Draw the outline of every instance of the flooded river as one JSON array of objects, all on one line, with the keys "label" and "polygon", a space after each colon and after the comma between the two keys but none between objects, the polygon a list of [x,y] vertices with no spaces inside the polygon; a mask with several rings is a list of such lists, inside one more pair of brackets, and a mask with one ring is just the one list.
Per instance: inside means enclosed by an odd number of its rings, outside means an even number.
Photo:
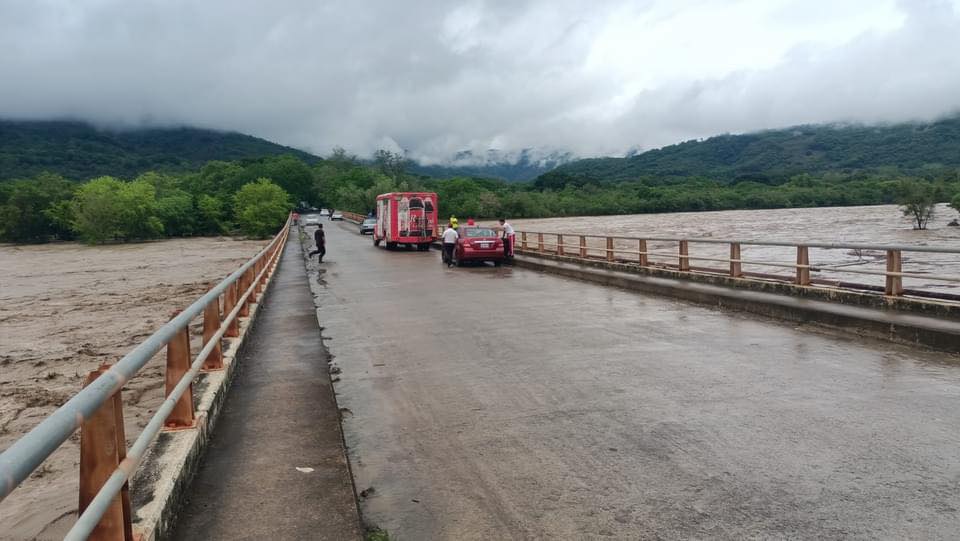
[{"label": "flooded river", "polygon": [[[946,223],[959,216],[955,210],[942,203],[925,231],[914,230],[910,221],[893,205],[871,206],[701,212],[517,220],[512,223],[518,231],[633,237],[673,237],[764,241],[872,244],[960,248],[960,227],[949,227]],[[810,249],[811,264],[823,266],[812,275],[814,279],[840,280],[881,286],[883,277],[843,272],[843,269],[882,271],[885,267],[883,251],[872,251]],[[903,272],[960,278],[960,254],[912,253],[904,252]],[[796,250],[790,247],[744,246],[741,254],[744,260],[790,264],[796,261]],[[960,284],[916,278],[904,278],[904,285],[908,288],[960,293]],[[690,257],[725,258],[730,254],[726,245],[690,243]],[[744,271],[783,274],[791,274],[791,269],[757,265],[744,265]],[[649,243],[647,250],[676,253],[676,243]],[[691,260],[693,266],[725,268],[727,263]],[[616,248],[636,251],[636,243],[620,241]],[[590,242],[591,250],[602,250],[603,240],[597,239]],[[655,256],[652,261],[675,262],[675,257]],[[572,248],[579,242],[576,238],[563,241]]]}]

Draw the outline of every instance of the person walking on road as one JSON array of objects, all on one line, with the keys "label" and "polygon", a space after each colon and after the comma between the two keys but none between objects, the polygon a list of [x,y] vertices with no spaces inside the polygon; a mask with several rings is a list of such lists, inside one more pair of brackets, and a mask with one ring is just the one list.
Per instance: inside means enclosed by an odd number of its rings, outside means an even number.
[{"label": "person walking on road", "polygon": [[501,218],[499,222],[502,233],[502,237],[504,249],[504,256],[507,261],[512,261],[513,253],[513,245],[515,234],[514,230],[511,225],[507,222],[505,218]]},{"label": "person walking on road", "polygon": [[442,233],[443,262],[447,264],[449,267],[453,266],[453,254],[459,234],[449,223],[447,229]]},{"label": "person walking on road", "polygon": [[313,256],[315,254],[319,254],[319,263],[322,263],[322,260],[325,255],[325,233],[322,224],[319,224],[317,229],[314,233],[314,237],[315,241],[316,249],[309,253],[308,258]]}]

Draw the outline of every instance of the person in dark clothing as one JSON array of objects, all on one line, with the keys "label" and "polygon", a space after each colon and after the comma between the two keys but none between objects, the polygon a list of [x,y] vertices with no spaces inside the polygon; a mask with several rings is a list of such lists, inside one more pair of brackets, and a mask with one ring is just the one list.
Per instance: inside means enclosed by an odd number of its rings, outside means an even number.
[{"label": "person in dark clothing", "polygon": [[322,260],[325,255],[325,233],[322,224],[320,224],[314,234],[316,249],[309,253],[308,257],[311,257],[315,254],[319,254],[319,260],[318,262],[322,263]]}]

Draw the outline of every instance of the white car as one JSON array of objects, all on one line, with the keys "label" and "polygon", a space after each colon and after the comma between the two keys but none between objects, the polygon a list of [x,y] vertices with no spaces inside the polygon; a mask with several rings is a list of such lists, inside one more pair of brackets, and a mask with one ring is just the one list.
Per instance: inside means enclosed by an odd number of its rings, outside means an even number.
[{"label": "white car", "polygon": [[303,218],[303,224],[306,226],[315,225],[319,225],[320,221],[320,217],[316,215],[309,215]]},{"label": "white car", "polygon": [[343,220],[343,214],[339,211],[334,211],[330,217],[330,220]]},{"label": "white car", "polygon": [[329,216],[330,214],[330,210],[325,208],[320,210],[320,216]]}]

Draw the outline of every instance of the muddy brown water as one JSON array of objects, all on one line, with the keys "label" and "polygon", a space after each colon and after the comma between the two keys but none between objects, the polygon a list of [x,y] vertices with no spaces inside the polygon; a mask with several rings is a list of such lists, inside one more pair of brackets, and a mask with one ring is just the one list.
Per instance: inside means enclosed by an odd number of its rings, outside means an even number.
[{"label": "muddy brown water", "polygon": [[[163,325],[174,310],[183,309],[261,249],[264,242],[216,238],[197,238],[95,247],[66,243],[32,246],[0,245],[0,451],[9,446],[77,392],[86,373],[104,362],[114,362]],[[77,497],[78,434],[77,432],[0,505],[0,539],[61,539],[76,517]],[[163,352],[159,354],[123,389],[125,428],[129,444],[136,438],[163,397]],[[198,319],[192,329],[193,351],[199,351],[200,332]]]},{"label": "muddy brown water", "polygon": [[[651,237],[721,239],[725,240],[898,245],[960,249],[960,227],[951,227],[946,224],[960,214],[941,203],[926,230],[916,231],[895,205],[704,212],[559,218],[510,221],[517,231],[629,237]],[[846,281],[878,286],[883,284],[883,277],[842,272],[847,269],[879,272],[885,270],[885,255],[883,251],[810,248],[810,263],[821,268],[811,274],[813,278]],[[903,272],[960,278],[960,254],[904,252]],[[791,264],[796,261],[796,250],[791,247],[752,246],[743,245],[742,260]],[[909,288],[960,294],[960,284],[920,278],[904,278],[904,286]],[[724,244],[690,243],[690,257],[727,258],[730,248]],[[648,250],[670,254],[650,257],[653,262],[676,263],[677,242],[649,242]],[[745,271],[789,276],[794,270],[761,265],[744,265]],[[727,262],[692,260],[690,265],[724,269]],[[603,239],[591,239],[588,244],[592,254],[600,255],[605,247]],[[617,249],[637,251],[636,242],[618,241]],[[575,251],[579,238],[564,238],[564,245]],[[535,246],[536,235],[528,235],[529,246]],[[555,242],[551,235],[546,235],[545,243]]]}]

